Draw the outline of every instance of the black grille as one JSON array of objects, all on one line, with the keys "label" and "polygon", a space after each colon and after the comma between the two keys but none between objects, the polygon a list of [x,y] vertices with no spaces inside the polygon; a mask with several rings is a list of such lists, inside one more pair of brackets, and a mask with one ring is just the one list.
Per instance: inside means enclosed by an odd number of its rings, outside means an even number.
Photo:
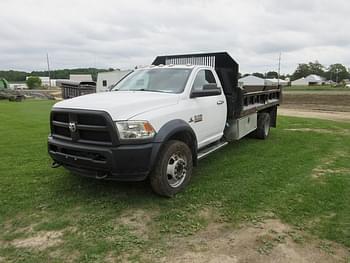
[{"label": "black grille", "polygon": [[71,137],[71,132],[70,134],[69,128],[66,127],[56,126],[54,124],[53,129],[53,134],[55,134],[66,137]]},{"label": "black grille", "polygon": [[94,144],[103,145],[112,145],[115,141],[115,135],[113,123],[107,114],[103,112],[82,111],[76,110],[67,111],[63,110],[53,110],[51,114],[51,130],[52,136],[56,138],[61,139],[77,142]]},{"label": "black grille", "polygon": [[96,115],[90,114],[80,114],[77,119],[79,124],[89,125],[104,126],[106,125],[106,121],[103,116]]}]

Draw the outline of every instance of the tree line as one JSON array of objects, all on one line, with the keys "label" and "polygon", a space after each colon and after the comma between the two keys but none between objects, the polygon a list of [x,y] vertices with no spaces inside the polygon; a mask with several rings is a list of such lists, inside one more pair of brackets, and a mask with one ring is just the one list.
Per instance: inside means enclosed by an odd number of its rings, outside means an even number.
[{"label": "tree line", "polygon": [[[112,71],[115,69],[111,68],[107,69],[89,68],[79,68],[75,69],[64,69],[54,70],[50,71],[50,75],[51,79],[69,79],[69,75],[72,74],[91,74],[94,81],[95,80],[96,81],[98,72],[103,72]],[[0,70],[0,78],[3,78],[11,82],[22,82],[26,80],[26,77],[33,76],[46,77],[50,76],[48,71],[35,71],[29,72],[12,70],[8,70],[6,71],[2,70],[1,72]]]},{"label": "tree line", "polygon": [[[300,63],[292,74],[282,75],[281,73],[280,78],[284,79],[288,78],[293,81],[294,80],[309,76],[309,75],[314,74],[321,76],[327,80],[331,80],[335,82],[340,82],[346,79],[350,79],[350,73],[349,69],[345,66],[339,63],[333,64],[328,67],[326,67],[317,61],[313,62],[305,63]],[[251,75],[262,78],[278,78],[278,73],[275,71],[270,71],[266,73],[255,72],[251,74],[246,74],[242,75],[242,77],[246,76]]]},{"label": "tree line", "polygon": [[305,77],[311,74],[315,74],[320,76],[328,80],[331,80],[335,82],[340,82],[346,79],[350,79],[350,74],[349,69],[345,66],[339,63],[333,64],[328,67],[326,67],[317,61],[314,62],[304,63],[298,65],[297,69],[294,72],[291,77],[291,80],[299,79],[300,78]]},{"label": "tree line", "polygon": [[[335,82],[340,82],[346,79],[350,79],[350,74],[349,69],[345,66],[339,63],[333,64],[327,67],[323,65],[317,61],[313,62],[299,64],[293,73],[285,75],[280,75],[280,78],[283,79],[289,78],[291,80],[295,80],[300,78],[305,77],[311,74],[315,74],[325,78],[327,80],[331,80]],[[113,68],[106,69],[90,68],[79,68],[75,69],[67,69],[51,70],[50,75],[51,79],[68,79],[70,74],[91,74],[94,81],[96,81],[98,72],[102,72],[113,71]],[[20,82],[25,81],[27,76],[49,76],[49,71],[37,71],[27,72],[21,71],[9,70],[7,71],[0,71],[0,78],[3,78],[11,82]],[[242,75],[240,72],[240,77],[251,75],[262,78],[278,78],[278,73],[275,71],[270,71],[265,73],[257,72],[250,74],[246,74]]]}]

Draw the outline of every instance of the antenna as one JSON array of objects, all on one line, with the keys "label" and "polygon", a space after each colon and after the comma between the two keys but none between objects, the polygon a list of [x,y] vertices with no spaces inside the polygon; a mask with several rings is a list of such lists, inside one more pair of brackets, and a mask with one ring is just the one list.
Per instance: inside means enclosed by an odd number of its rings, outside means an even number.
[{"label": "antenna", "polygon": [[47,52],[46,56],[47,54],[46,58],[47,56],[47,62],[48,74],[49,76],[48,75],[49,79],[49,85],[51,89],[51,75],[50,71],[49,56]]},{"label": "antenna", "polygon": [[281,61],[281,53],[280,51],[279,56],[278,71],[278,88],[279,86],[280,79],[280,75]]}]

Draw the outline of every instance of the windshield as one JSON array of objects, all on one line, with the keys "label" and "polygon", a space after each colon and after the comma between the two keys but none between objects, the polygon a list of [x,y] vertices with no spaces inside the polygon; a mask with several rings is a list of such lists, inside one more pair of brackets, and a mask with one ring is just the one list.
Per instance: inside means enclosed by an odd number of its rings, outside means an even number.
[{"label": "windshield", "polygon": [[184,90],[186,83],[192,69],[160,68],[155,68],[153,69],[148,69],[138,70],[132,73],[118,83],[113,87],[112,91],[118,90],[123,91],[144,91],[157,92],[176,93],[180,93]]}]

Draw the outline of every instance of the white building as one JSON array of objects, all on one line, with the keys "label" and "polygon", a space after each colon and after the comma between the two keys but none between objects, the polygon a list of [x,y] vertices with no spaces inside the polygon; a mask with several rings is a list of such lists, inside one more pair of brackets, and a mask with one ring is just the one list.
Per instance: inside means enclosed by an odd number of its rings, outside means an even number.
[{"label": "white building", "polygon": [[268,86],[276,86],[278,85],[283,86],[287,86],[289,83],[290,82],[286,80],[273,78],[274,79],[265,79],[265,85]]},{"label": "white building", "polygon": [[316,85],[320,85],[325,84],[325,79],[320,76],[313,74],[312,74],[308,76],[304,78],[305,77],[292,81],[291,84],[293,86],[303,86]]},{"label": "white building", "polygon": [[28,86],[24,83],[10,83],[9,86],[10,89],[13,90],[19,90],[28,89]]},{"label": "white building", "polygon": [[92,82],[93,80],[91,74],[70,74],[69,79],[69,80],[79,82],[85,82],[83,81]]},{"label": "white building", "polygon": [[109,88],[118,82],[125,76],[131,72],[131,70],[122,70],[124,71],[118,70],[114,70],[116,71],[102,72],[98,73],[97,79],[96,92],[104,92],[109,90]]},{"label": "white building", "polygon": [[251,75],[238,79],[238,83],[244,86],[264,86],[265,84],[265,80],[261,78]]}]

